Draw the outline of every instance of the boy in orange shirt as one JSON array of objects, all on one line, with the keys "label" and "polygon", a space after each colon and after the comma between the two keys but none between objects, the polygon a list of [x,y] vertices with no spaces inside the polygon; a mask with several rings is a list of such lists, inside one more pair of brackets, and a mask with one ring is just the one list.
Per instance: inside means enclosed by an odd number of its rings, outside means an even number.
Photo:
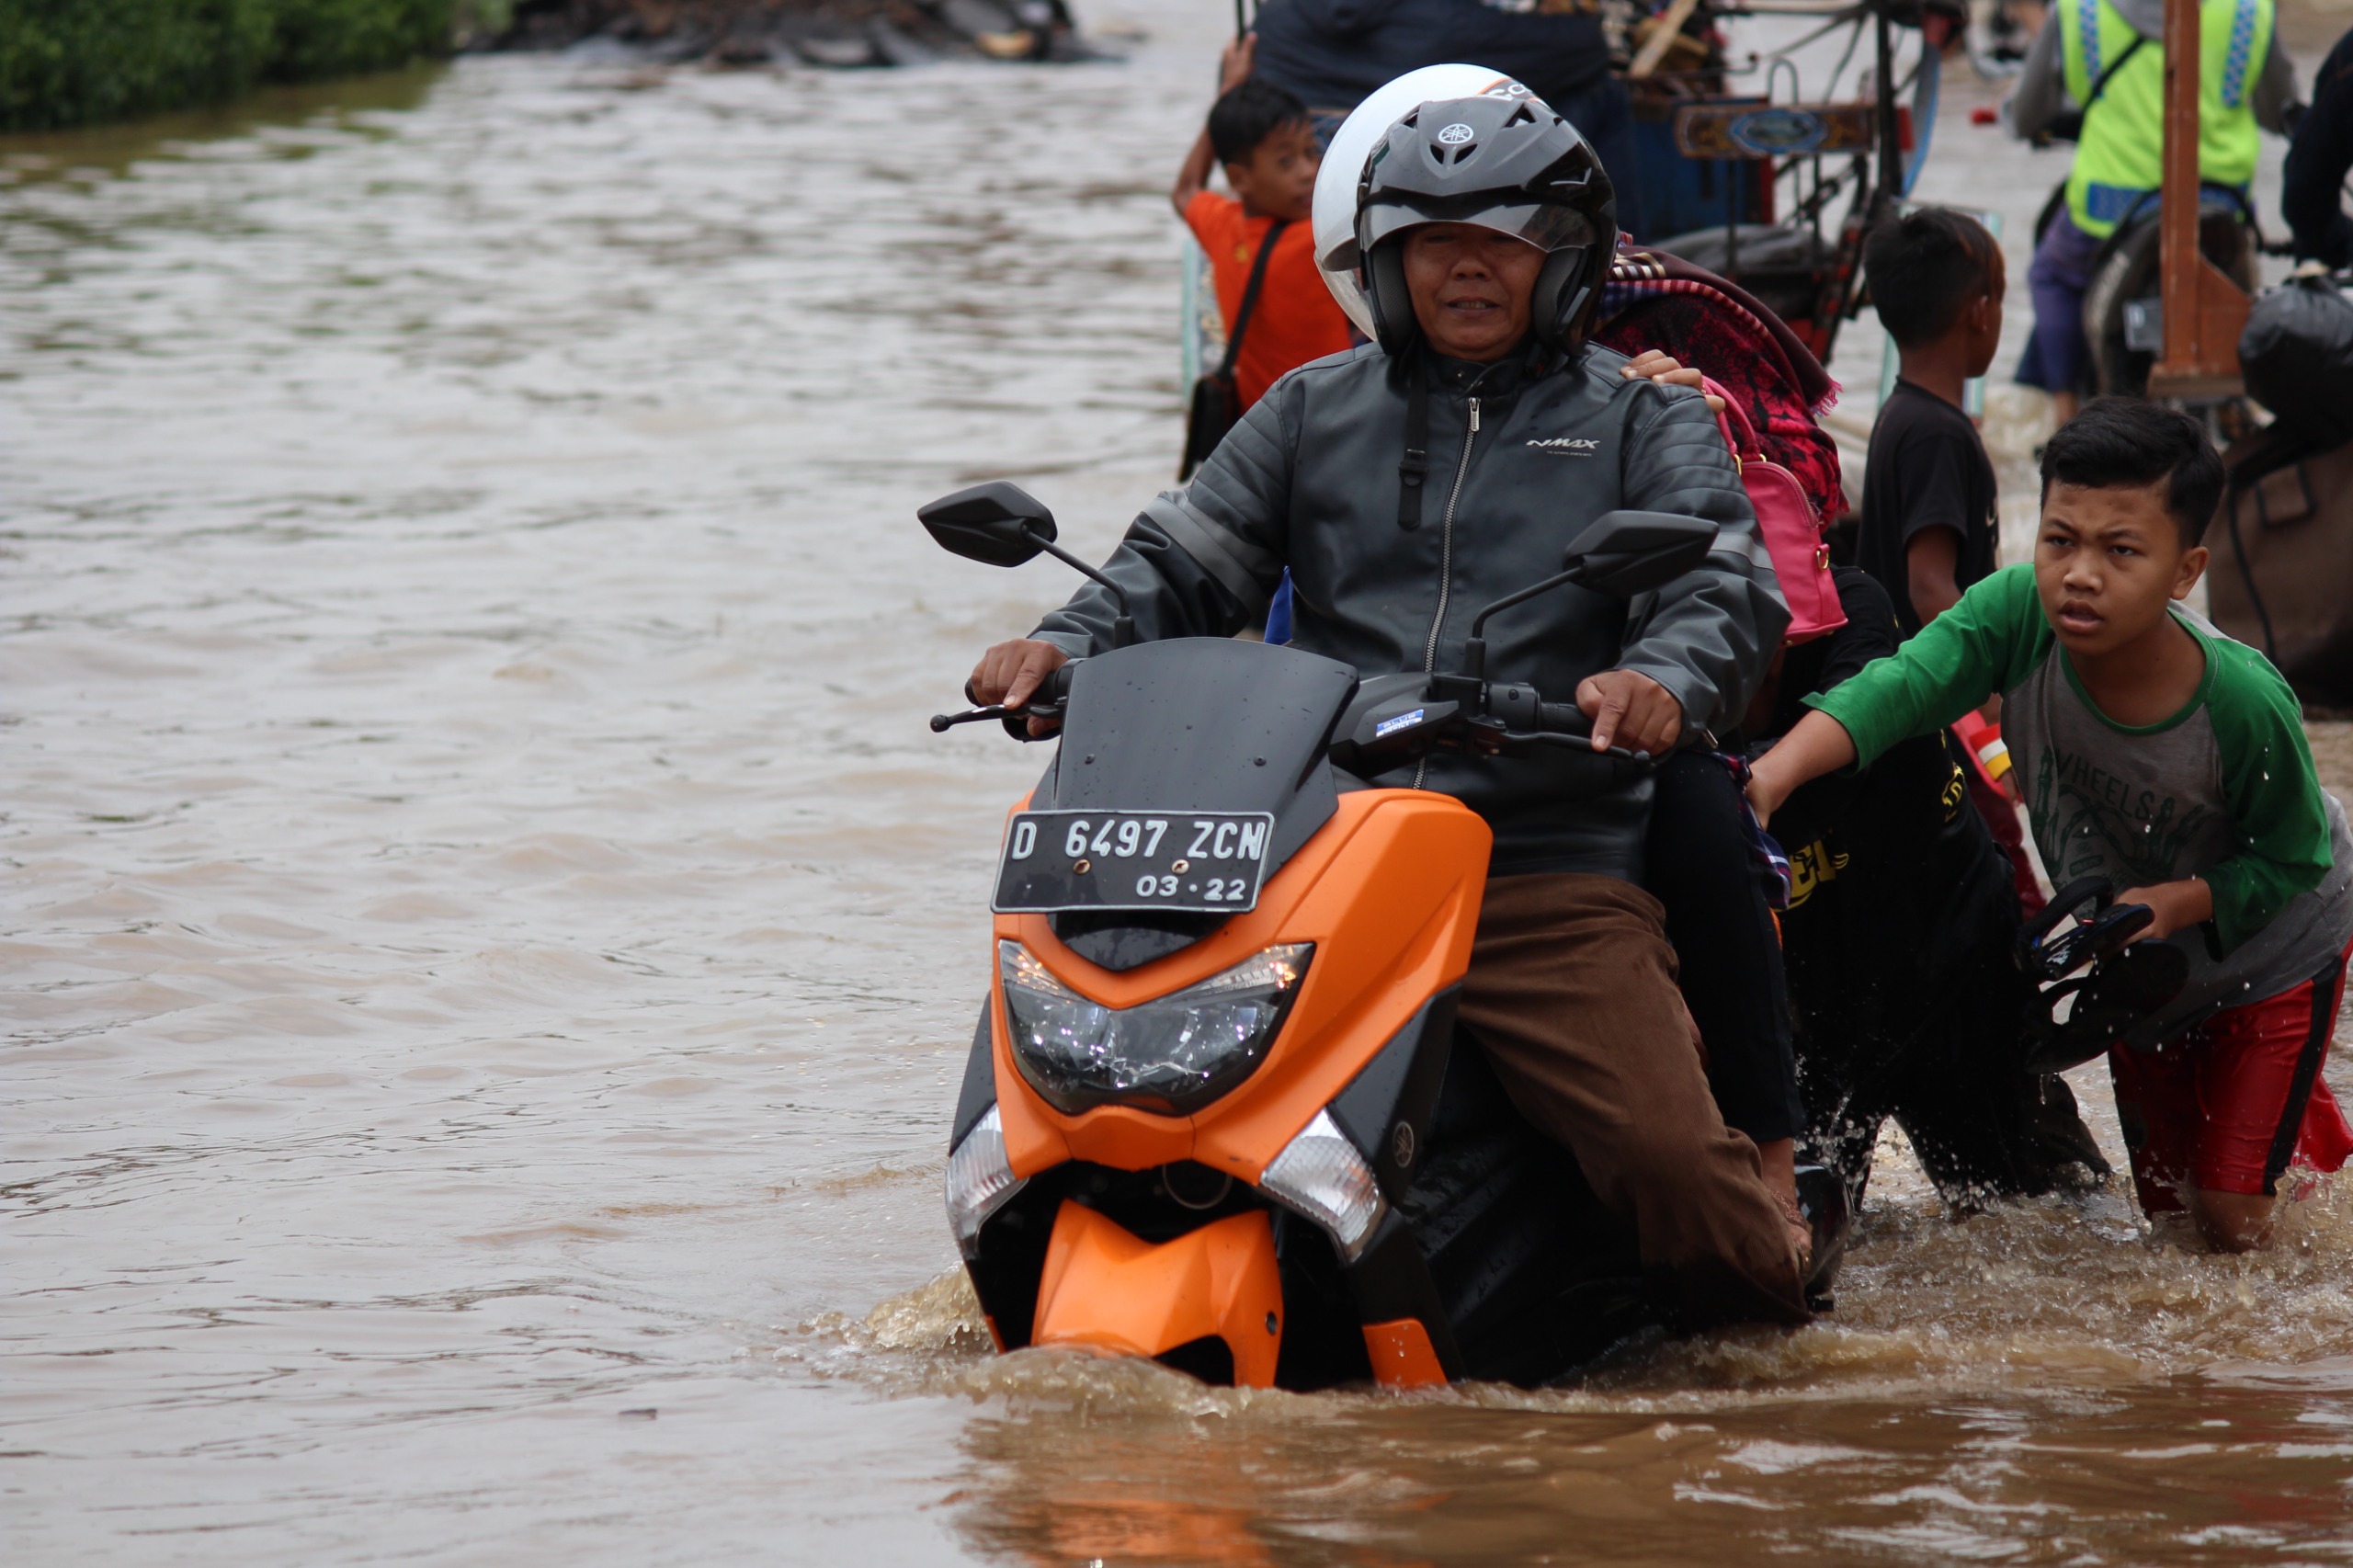
[{"label": "boy in orange shirt", "polygon": [[[1315,266],[1311,219],[1312,198],[1322,153],[1305,107],[1285,90],[1249,78],[1254,37],[1228,48],[1223,63],[1222,90],[1178,176],[1170,199],[1210,259],[1222,313],[1231,333],[1257,251],[1279,221],[1286,224],[1275,244],[1233,371],[1240,412],[1252,405],[1279,376],[1304,363],[1350,348],[1356,339]],[[1222,164],[1233,198],[1205,188],[1212,162]]]}]

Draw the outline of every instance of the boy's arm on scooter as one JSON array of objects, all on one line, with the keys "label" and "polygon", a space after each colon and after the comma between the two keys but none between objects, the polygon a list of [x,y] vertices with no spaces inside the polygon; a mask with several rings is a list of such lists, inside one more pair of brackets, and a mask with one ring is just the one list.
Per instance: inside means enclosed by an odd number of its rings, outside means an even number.
[{"label": "boy's arm on scooter", "polygon": [[1971,587],[1954,607],[1929,623],[1892,655],[1874,661],[1851,678],[1826,692],[1807,697],[1804,702],[1836,721],[1852,744],[1855,761],[1866,767],[1890,747],[1915,735],[1932,733],[2021,682],[2052,645],[2052,635],[2040,606],[2030,568],[2022,565],[1999,571]]},{"label": "boy's arm on scooter", "polygon": [[1998,572],[1970,588],[1960,602],[1890,655],[1873,660],[1848,679],[1803,699],[1813,710],[1753,766],[1752,805],[1767,819],[1802,784],[1844,767],[1870,764],[1893,745],[1915,735],[1932,733],[2023,679],[2052,640],[2028,568]]},{"label": "boy's arm on scooter", "polygon": [[1769,825],[1770,819],[1795,790],[1815,778],[1851,765],[1857,758],[1856,745],[1843,724],[1820,710],[1808,713],[1752,765],[1747,794],[1760,825]]}]

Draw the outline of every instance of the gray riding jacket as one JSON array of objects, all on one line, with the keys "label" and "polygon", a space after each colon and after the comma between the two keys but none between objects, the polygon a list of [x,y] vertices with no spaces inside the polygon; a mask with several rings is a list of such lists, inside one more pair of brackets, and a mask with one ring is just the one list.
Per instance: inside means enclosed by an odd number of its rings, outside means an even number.
[{"label": "gray riding jacket", "polygon": [[[1569,702],[1583,677],[1618,666],[1654,677],[1681,702],[1688,734],[1742,714],[1789,620],[1734,462],[1698,392],[1621,377],[1624,357],[1590,345],[1568,366],[1533,351],[1490,365],[1388,356],[1370,346],[1305,365],[1281,378],[1231,432],[1186,488],[1164,493],[1137,517],[1104,570],[1129,594],[1139,639],[1233,634],[1264,610],[1288,566],[1294,588],[1294,646],[1354,665],[1364,676],[1460,668],[1471,620],[1482,607],[1558,571],[1568,544],[1598,516],[1620,507],[1690,515],[1718,524],[1717,545],[1702,568],[1631,603],[1567,586],[1501,613],[1486,625],[1489,679],[1534,685],[1547,700]],[[1483,759],[1440,755],[1375,782],[1445,790],[1481,812],[1495,832],[1492,874],[1586,871],[1639,881],[1651,791],[1648,778],[1599,798],[1568,799],[1574,761],[1541,754]],[[1108,592],[1091,583],[1032,634],[1078,657],[1110,648],[1115,608]],[[1416,526],[1402,523],[1400,465],[1406,445],[1408,373],[1428,376],[1427,472]]]}]

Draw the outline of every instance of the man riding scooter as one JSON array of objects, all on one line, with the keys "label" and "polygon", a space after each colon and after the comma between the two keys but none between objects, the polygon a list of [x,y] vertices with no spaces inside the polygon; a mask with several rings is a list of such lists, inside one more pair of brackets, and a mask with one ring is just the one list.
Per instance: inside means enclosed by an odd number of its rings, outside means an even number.
[{"label": "man riding scooter", "polygon": [[[1294,645],[1374,676],[1458,668],[1475,609],[1548,576],[1581,529],[1617,508],[1678,513],[1717,525],[1706,565],[1629,605],[1571,587],[1500,614],[1486,629],[1486,669],[1496,678],[1575,693],[1597,749],[1662,756],[1686,734],[1741,712],[1788,620],[1746,498],[1707,405],[1696,392],[1621,376],[1624,358],[1585,343],[1617,233],[1614,194],[1597,159],[1572,126],[1524,95],[1427,103],[1397,122],[1368,162],[1359,189],[1354,255],[1324,257],[1328,281],[1368,292],[1378,342],[1291,371],[1252,409],[1185,489],[1162,494],[1138,517],[1103,571],[1124,590],[1138,639],[1231,635],[1264,608],[1288,566],[1297,593]],[[1747,1139],[1723,1126],[1680,1001],[1658,903],[1638,886],[1649,781],[1568,805],[1561,770],[1574,759],[1434,756],[1376,782],[1447,791],[1483,816],[1495,835],[1491,870],[1459,1012],[1526,1118],[1573,1153],[1602,1202],[1635,1223],[1645,1271],[1687,1325],[1741,1319],[1800,1323],[1807,1317],[1801,1258]],[[1117,609],[1108,591],[1091,585],[1025,638],[990,648],[967,687],[975,701],[1020,707],[1065,660],[1111,649]]]}]

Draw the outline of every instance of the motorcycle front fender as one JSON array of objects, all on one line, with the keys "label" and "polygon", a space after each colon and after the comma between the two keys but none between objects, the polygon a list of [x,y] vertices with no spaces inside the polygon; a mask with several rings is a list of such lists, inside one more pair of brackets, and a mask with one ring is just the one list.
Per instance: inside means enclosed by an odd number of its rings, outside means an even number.
[{"label": "motorcycle front fender", "polygon": [[1094,1210],[1065,1199],[1057,1213],[1040,1283],[1031,1344],[1084,1346],[1121,1355],[1154,1358],[1213,1337],[1231,1354],[1234,1386],[1273,1387],[1284,1321],[1280,1274],[1269,1216],[1263,1210],[1235,1214],[1163,1244],[1149,1243]]}]

